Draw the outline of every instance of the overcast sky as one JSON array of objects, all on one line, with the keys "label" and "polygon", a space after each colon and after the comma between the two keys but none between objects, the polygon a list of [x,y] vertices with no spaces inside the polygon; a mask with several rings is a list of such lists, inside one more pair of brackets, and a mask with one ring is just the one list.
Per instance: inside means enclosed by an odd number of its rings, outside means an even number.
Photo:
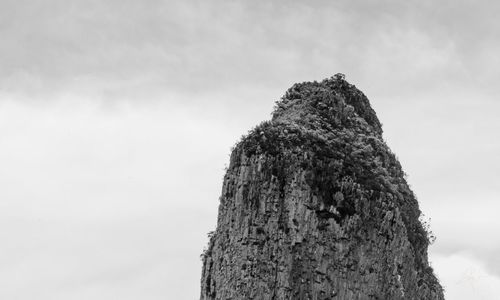
[{"label": "overcast sky", "polygon": [[500,293],[500,219],[497,215],[500,209],[500,139],[500,84],[500,1],[244,1],[0,0],[0,241],[0,298],[25,300],[82,299],[198,299],[201,270],[200,254],[207,242],[206,233],[215,228],[219,193],[231,146],[253,126],[270,117],[273,105],[294,82],[320,80],[340,72],[367,95],[383,124],[385,140],[398,157],[438,240],[430,249],[430,261],[445,288],[447,299],[496,299]]}]

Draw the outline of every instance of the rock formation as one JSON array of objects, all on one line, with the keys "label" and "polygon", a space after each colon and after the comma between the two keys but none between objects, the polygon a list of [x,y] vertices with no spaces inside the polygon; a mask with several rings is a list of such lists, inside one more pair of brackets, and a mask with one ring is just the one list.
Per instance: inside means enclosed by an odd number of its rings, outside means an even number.
[{"label": "rock formation", "polygon": [[345,81],[343,75],[339,74],[321,82],[307,82],[293,85],[277,104],[271,120],[262,123],[248,133],[234,148],[223,184],[216,231],[211,233],[208,247],[203,254],[203,267],[201,285],[201,299],[254,299],[258,300],[275,299],[444,299],[442,289],[428,262],[427,249],[429,242],[428,233],[419,221],[420,211],[416,198],[407,183],[400,164],[383,140],[381,125],[366,96],[354,86]]}]

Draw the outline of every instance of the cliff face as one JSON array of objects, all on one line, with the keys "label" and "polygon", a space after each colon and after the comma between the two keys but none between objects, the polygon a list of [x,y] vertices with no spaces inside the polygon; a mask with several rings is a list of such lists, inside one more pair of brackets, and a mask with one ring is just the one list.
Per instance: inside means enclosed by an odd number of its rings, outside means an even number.
[{"label": "cliff face", "polygon": [[342,74],[320,82],[308,82],[294,85],[277,104],[272,119],[259,125],[240,141],[233,150],[223,186],[219,209],[217,229],[211,236],[208,248],[203,254],[203,267],[201,285],[201,299],[437,299],[444,299],[442,289],[427,261],[428,234],[418,220],[420,212],[415,196],[404,179],[405,175],[398,161],[382,139],[381,125],[364,94],[344,80]]}]

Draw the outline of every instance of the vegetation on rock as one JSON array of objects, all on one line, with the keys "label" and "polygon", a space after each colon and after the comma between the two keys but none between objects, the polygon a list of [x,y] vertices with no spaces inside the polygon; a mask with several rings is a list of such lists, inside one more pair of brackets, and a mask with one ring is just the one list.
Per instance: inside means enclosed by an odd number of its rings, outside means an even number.
[{"label": "vegetation on rock", "polygon": [[326,299],[370,299],[443,299],[442,290],[427,260],[430,231],[418,220],[421,214],[416,198],[407,183],[401,165],[382,138],[382,126],[364,94],[345,80],[341,73],[320,82],[307,82],[293,85],[276,105],[271,120],[262,123],[250,131],[234,148],[224,182],[217,229],[210,238],[209,248],[203,255],[202,299]]}]

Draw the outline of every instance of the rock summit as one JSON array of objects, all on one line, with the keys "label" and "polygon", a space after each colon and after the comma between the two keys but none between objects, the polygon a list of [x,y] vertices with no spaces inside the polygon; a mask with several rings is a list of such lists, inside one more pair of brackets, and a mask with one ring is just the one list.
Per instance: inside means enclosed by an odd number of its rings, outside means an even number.
[{"label": "rock summit", "polygon": [[382,127],[366,96],[353,85],[348,83],[341,73],[320,82],[306,82],[293,85],[276,105],[271,121],[265,121],[252,130],[234,147],[224,179],[219,208],[217,229],[210,235],[209,245],[202,255],[203,265],[201,284],[201,300],[247,299],[266,300],[297,299],[331,300],[338,299],[444,299],[443,290],[428,262],[429,231],[418,221],[421,214],[417,200],[405,179],[405,174],[395,155],[382,139]]}]

